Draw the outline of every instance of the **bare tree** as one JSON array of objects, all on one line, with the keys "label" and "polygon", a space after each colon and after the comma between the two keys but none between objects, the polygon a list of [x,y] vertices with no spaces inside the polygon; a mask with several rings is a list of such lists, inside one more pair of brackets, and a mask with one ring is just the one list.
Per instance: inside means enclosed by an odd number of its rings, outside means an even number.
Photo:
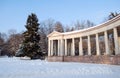
[{"label": "bare tree", "polygon": [[75,29],[73,26],[70,30],[70,31],[74,31]]},{"label": "bare tree", "polygon": [[79,22],[78,20],[74,23],[75,29],[76,30],[78,30],[91,27],[95,25],[94,23],[88,20],[87,21],[83,21]]},{"label": "bare tree", "polygon": [[53,31],[54,29],[54,25],[55,23],[53,19],[48,19],[40,23],[40,28],[41,26],[40,31],[40,32],[45,33],[43,34],[47,35]]},{"label": "bare tree", "polygon": [[88,28],[94,26],[95,24],[89,20],[87,20],[86,23],[86,27]]},{"label": "bare tree", "polygon": [[0,55],[2,55],[3,48],[4,44],[4,40],[2,36],[2,33],[0,33]]},{"label": "bare tree", "polygon": [[39,32],[40,36],[40,38],[41,38],[39,43],[41,47],[40,46],[42,53],[43,51],[46,55],[48,49],[47,40],[47,35],[46,35],[43,33]]},{"label": "bare tree", "polygon": [[10,29],[9,31],[8,29],[8,34],[11,35],[16,34],[18,32],[14,29]]},{"label": "bare tree", "polygon": [[0,55],[3,56],[8,54],[8,47],[7,49],[8,46],[6,42],[7,40],[7,35],[4,33],[0,33]]},{"label": "bare tree", "polygon": [[76,30],[84,29],[85,27],[85,22],[84,21],[80,22],[78,20],[74,23],[75,29]]},{"label": "bare tree", "polygon": [[56,31],[60,32],[64,32],[63,26],[62,23],[58,22],[56,22],[55,25],[55,27],[54,27]]},{"label": "bare tree", "polygon": [[48,42],[47,35],[51,33],[52,31],[53,33],[55,23],[53,19],[50,19],[46,20],[40,23],[40,28],[39,33],[41,37],[40,43],[41,49],[41,51],[47,53],[48,51],[48,43],[47,45]]},{"label": "bare tree", "polygon": [[116,12],[111,12],[109,16],[108,15],[108,20],[109,20],[117,16],[118,15],[120,14]]},{"label": "bare tree", "polygon": [[6,43],[7,47],[6,45],[6,48],[8,52],[8,54],[7,52],[8,56],[14,56],[19,47],[20,43],[21,44],[23,40],[23,36],[24,35],[20,34],[15,33],[17,34],[14,33],[10,35]]},{"label": "bare tree", "polygon": [[67,24],[64,28],[65,33],[66,32],[69,32],[70,30],[69,24],[68,26]]}]

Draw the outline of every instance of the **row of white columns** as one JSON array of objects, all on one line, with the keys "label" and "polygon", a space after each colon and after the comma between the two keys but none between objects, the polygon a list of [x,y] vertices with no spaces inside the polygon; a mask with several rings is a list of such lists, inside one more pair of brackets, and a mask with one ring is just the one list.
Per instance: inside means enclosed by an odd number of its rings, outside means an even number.
[{"label": "row of white columns", "polygon": [[[60,39],[59,41],[58,39],[58,56],[67,56],[67,39],[63,40],[64,39]],[[115,54],[119,54],[119,48],[118,39],[117,28],[114,28],[113,31],[114,38],[115,48]],[[106,55],[109,55],[110,54],[109,47],[108,39],[108,35],[107,31],[104,31],[105,47]],[[100,54],[99,39],[99,34],[98,33],[94,34],[96,35],[96,51],[97,55],[102,55]],[[49,51],[48,54],[50,56],[54,55],[53,54],[53,40],[49,40],[48,45],[49,43],[48,47],[49,45],[48,50]],[[82,41],[82,37],[80,37],[79,46],[79,55],[83,55],[83,50]],[[73,37],[72,39],[72,49],[71,56],[75,56],[75,41]],[[88,55],[91,55],[91,46],[90,39],[90,35],[87,36],[88,40]]]},{"label": "row of white columns", "polygon": [[[64,49],[63,46],[64,46],[63,43],[63,39],[59,40],[61,39],[58,40],[58,45],[55,45],[59,47],[56,49],[58,49],[57,51],[58,53],[57,52],[58,56],[62,56],[63,56]],[[54,43],[53,45],[53,40],[48,40],[48,56],[53,56],[53,49]]]}]

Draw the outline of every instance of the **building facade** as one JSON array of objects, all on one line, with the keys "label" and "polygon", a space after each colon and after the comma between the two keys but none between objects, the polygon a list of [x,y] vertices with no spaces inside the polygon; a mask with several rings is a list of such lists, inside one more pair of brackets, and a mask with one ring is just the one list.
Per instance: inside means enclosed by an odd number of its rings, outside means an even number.
[{"label": "building facade", "polygon": [[[56,31],[54,31],[48,35],[48,60],[52,60],[51,59],[54,61],[56,60],[65,61],[65,58],[69,57],[70,58],[74,57],[76,58],[75,62],[78,58],[82,57],[87,58],[83,56],[87,56],[102,56],[116,56],[117,54],[117,58],[120,54],[120,15],[119,15],[114,18],[102,24],[92,27],[80,30],[68,32],[61,33]],[[77,57],[77,58],[75,57],[76,55]]]}]

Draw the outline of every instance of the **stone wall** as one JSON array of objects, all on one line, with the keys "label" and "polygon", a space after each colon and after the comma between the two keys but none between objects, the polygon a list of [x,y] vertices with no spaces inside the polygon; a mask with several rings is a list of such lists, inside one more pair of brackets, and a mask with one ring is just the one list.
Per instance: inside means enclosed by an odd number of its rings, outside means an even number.
[{"label": "stone wall", "polygon": [[63,61],[63,57],[55,56],[51,56],[47,57],[47,60],[51,62],[62,62]]},{"label": "stone wall", "polygon": [[75,62],[88,63],[92,63],[103,64],[107,64],[120,65],[120,55],[110,56],[103,55],[101,56],[60,56],[62,57],[58,56],[53,56],[47,57],[47,60],[51,62]]}]

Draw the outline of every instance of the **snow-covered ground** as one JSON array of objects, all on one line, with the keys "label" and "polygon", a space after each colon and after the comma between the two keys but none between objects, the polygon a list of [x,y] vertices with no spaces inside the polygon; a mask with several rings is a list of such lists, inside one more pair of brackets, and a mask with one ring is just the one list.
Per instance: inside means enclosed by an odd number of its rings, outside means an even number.
[{"label": "snow-covered ground", "polygon": [[14,57],[12,58],[0,58],[0,78],[120,78],[120,66],[113,65],[109,65],[93,64],[81,63],[65,62],[50,62],[38,60],[22,60],[19,58]]}]

